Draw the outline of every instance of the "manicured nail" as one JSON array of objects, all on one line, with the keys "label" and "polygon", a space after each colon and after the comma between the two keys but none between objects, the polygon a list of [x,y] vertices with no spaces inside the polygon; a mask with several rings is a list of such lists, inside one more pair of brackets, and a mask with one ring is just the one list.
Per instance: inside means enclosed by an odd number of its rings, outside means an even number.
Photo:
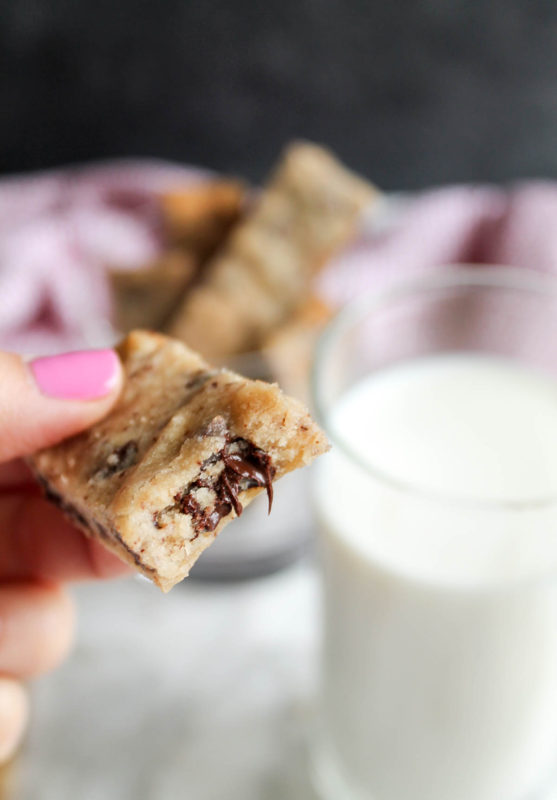
[{"label": "manicured nail", "polygon": [[91,400],[108,395],[116,385],[120,372],[119,358],[113,349],[79,351],[48,357],[37,358],[30,363],[30,369],[40,390],[44,395],[61,399]]}]

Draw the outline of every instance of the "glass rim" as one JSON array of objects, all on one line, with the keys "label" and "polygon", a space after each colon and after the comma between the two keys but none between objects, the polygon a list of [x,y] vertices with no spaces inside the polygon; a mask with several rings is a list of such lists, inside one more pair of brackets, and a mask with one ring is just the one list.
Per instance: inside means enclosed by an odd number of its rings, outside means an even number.
[{"label": "glass rim", "polygon": [[449,493],[406,481],[362,458],[336,434],[329,424],[328,415],[323,399],[323,368],[338,338],[345,332],[368,316],[391,304],[420,293],[435,293],[443,290],[472,288],[515,291],[538,296],[543,300],[557,299],[557,277],[532,270],[501,265],[458,264],[441,266],[435,273],[398,281],[383,289],[369,291],[344,306],[325,327],[317,342],[312,363],[310,386],[312,403],[316,418],[333,446],[339,450],[366,473],[377,482],[397,492],[435,503],[470,510],[518,511],[539,510],[557,505],[557,493],[538,497],[510,500],[499,498],[482,498]]}]

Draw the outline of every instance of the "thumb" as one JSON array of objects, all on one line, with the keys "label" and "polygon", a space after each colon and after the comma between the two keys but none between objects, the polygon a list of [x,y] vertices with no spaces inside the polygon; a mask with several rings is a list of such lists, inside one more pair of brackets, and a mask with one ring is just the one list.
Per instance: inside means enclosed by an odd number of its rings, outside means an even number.
[{"label": "thumb", "polygon": [[122,370],[117,354],[113,349],[83,351],[42,358],[29,362],[14,354],[0,352],[0,462],[26,455],[57,442],[88,427],[108,412],[118,396],[122,381]]}]

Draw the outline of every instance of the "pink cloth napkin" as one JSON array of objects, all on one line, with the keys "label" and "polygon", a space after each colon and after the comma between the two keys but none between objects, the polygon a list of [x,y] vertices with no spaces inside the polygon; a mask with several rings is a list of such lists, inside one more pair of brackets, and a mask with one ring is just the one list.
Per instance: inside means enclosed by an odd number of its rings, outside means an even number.
[{"label": "pink cloth napkin", "polygon": [[[162,190],[206,178],[209,172],[160,162],[120,161],[4,180],[0,182],[0,347],[35,354],[70,348],[106,344],[114,334],[110,326],[111,308],[105,273],[110,266],[135,269],[160,252],[161,242],[156,197]],[[423,192],[386,205],[387,215],[380,229],[374,223],[366,228],[356,242],[326,268],[320,282],[320,292],[334,305],[339,305],[369,289],[451,263],[506,264],[557,273],[557,185],[547,182],[520,183],[507,191],[486,187],[449,187]]]},{"label": "pink cloth napkin", "polygon": [[204,179],[209,172],[153,161],[115,161],[89,167],[78,167],[35,175],[10,178],[0,181],[0,347],[34,354],[58,351],[62,349],[103,344],[113,336],[110,326],[111,307],[106,278],[107,269],[112,266],[134,269],[146,263],[160,251],[161,241],[156,199],[159,193],[174,186]]},{"label": "pink cloth napkin", "polygon": [[538,181],[517,184],[508,190],[478,186],[457,186],[429,190],[394,203],[393,211],[386,208],[387,218],[379,230],[371,224],[357,242],[329,265],[324,272],[320,284],[320,291],[331,304],[337,305],[359,296],[363,291],[382,287],[395,281],[435,271],[447,265],[462,264],[493,264],[533,269],[557,275],[557,184]]},{"label": "pink cloth napkin", "polygon": [[[466,264],[481,269],[482,265],[509,266],[557,276],[557,184],[538,181],[518,184],[507,190],[484,187],[451,187],[431,190],[401,201],[385,214],[379,208],[375,226],[371,225],[358,241],[330,264],[323,273],[319,288],[326,299],[336,306],[372,290],[382,290],[394,283],[447,272],[451,265]],[[359,362],[373,369],[400,359],[407,359],[442,350],[484,351],[514,358],[555,374],[557,367],[557,317],[554,300],[547,302],[549,295],[508,290],[486,292],[465,290],[435,294],[417,294],[383,308],[383,312],[367,316],[360,342]]]}]

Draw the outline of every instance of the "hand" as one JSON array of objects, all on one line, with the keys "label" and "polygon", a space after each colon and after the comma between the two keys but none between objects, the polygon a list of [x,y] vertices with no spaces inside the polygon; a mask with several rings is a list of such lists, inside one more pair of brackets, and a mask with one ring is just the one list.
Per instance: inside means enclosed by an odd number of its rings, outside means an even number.
[{"label": "hand", "polygon": [[60,584],[65,581],[93,577],[104,578],[124,573],[129,569],[94,540],[86,538],[67,521],[58,509],[43,499],[29,471],[20,458],[59,441],[91,425],[110,410],[121,388],[121,366],[113,350],[98,350],[39,359],[27,364],[18,356],[0,352],[0,762],[8,759],[17,747],[25,727],[27,716],[26,694],[20,680],[37,675],[56,666],[69,650],[73,629],[73,608],[70,598]]}]

